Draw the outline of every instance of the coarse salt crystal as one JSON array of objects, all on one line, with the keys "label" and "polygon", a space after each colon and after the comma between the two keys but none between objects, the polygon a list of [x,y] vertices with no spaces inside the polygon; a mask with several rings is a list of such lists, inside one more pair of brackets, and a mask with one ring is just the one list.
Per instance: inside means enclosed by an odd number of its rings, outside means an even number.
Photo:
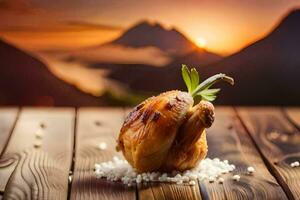
[{"label": "coarse salt crystal", "polygon": [[292,167],[299,167],[300,165],[299,161],[296,161],[292,163],[289,165]]},{"label": "coarse salt crystal", "polygon": [[101,165],[96,163],[95,166],[94,164],[95,169],[100,169],[101,167]]},{"label": "coarse salt crystal", "polygon": [[248,173],[251,174],[256,170],[251,166],[250,165],[247,169]]},{"label": "coarse salt crystal", "polygon": [[182,180],[185,182],[188,182],[190,180],[188,176],[182,176]]},{"label": "coarse salt crystal", "polygon": [[68,178],[69,182],[70,183],[71,183],[73,178],[72,174],[71,176],[70,174]]},{"label": "coarse salt crystal", "polygon": [[101,150],[105,150],[107,148],[107,144],[104,142],[102,142],[98,144],[98,148]]},{"label": "coarse salt crystal", "polygon": [[223,184],[224,180],[221,176],[218,180],[219,183],[222,184]]},{"label": "coarse salt crystal", "polygon": [[35,148],[38,148],[42,146],[42,141],[38,140],[35,140],[34,144],[33,144]]},{"label": "coarse salt crystal", "polygon": [[233,178],[233,180],[238,181],[240,180],[240,176],[239,175],[235,175],[231,178]]},{"label": "coarse salt crystal", "polygon": [[229,165],[228,161],[224,162],[219,159],[213,159],[207,158],[201,161],[195,168],[181,172],[177,171],[173,171],[170,173],[150,172],[138,174],[135,170],[126,160],[119,158],[115,156],[112,161],[104,162],[95,164],[95,174],[97,178],[105,178],[111,181],[121,181],[127,185],[132,185],[136,183],[155,182],[167,182],[181,184],[187,183],[190,185],[196,184],[196,179],[204,180],[206,179],[213,183],[216,179],[218,177],[225,173],[229,173],[229,171],[233,171],[235,167],[234,165]]},{"label": "coarse salt crystal", "polygon": [[209,179],[208,179],[210,183],[212,183],[216,180],[215,179],[214,177],[209,177]]},{"label": "coarse salt crystal", "polygon": [[291,167],[295,167],[294,162],[290,164]]},{"label": "coarse salt crystal", "polygon": [[45,132],[41,129],[37,129],[37,131],[35,133],[35,137],[39,139],[41,139],[43,137],[44,133]]},{"label": "coarse salt crystal", "polygon": [[197,183],[193,180],[191,180],[190,182],[189,180],[189,185],[195,185]]}]

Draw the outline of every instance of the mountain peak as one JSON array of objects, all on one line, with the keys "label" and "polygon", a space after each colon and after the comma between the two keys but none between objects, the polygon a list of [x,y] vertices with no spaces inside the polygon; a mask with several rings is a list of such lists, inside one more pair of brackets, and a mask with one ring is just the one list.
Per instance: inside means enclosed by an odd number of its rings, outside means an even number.
[{"label": "mountain peak", "polygon": [[296,19],[300,20],[300,8],[296,9],[294,9],[289,12],[286,18],[286,19],[290,18],[291,19]]},{"label": "mountain peak", "polygon": [[136,31],[137,32],[150,32],[148,33],[158,32],[168,34],[176,34],[182,36],[180,37],[185,37],[183,34],[174,27],[166,28],[165,26],[158,22],[154,21],[154,22],[146,20],[142,20],[134,25],[126,31],[125,31],[123,35],[127,33],[128,32]]},{"label": "mountain peak", "polygon": [[129,29],[142,28],[157,28],[161,29],[166,30],[161,24],[157,22],[152,22],[147,20],[143,20],[139,22]]},{"label": "mountain peak", "polygon": [[143,20],[130,28],[123,33],[120,37],[110,43],[114,44],[131,47],[137,47],[135,48],[143,47],[152,46],[169,53],[177,55],[181,55],[191,51],[196,48],[194,44],[187,38],[175,28],[171,28],[169,29],[165,27],[161,24],[157,22],[152,22],[145,20]]},{"label": "mountain peak", "polygon": [[275,29],[276,32],[276,29],[283,31],[282,30],[293,32],[295,33],[299,31],[300,29],[297,27],[299,27],[300,17],[300,9],[294,9],[287,13],[288,14],[284,17],[282,19],[279,23]]}]

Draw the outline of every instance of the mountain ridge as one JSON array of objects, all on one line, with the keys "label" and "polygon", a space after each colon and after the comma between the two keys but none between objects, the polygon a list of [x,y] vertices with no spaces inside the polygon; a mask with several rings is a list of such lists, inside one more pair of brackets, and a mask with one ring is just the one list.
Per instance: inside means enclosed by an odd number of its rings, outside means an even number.
[{"label": "mountain ridge", "polygon": [[49,70],[44,63],[35,58],[31,55],[10,44],[4,40],[0,38],[0,77],[0,105],[29,105],[60,106],[97,105],[103,104],[101,99],[82,92],[74,86],[70,85],[56,77]]},{"label": "mountain ridge", "polygon": [[198,61],[201,65],[210,64],[221,59],[220,55],[210,52],[198,47],[189,39],[177,29],[173,27],[168,29],[159,23],[151,23],[147,20],[143,20],[130,27],[120,36],[116,39],[106,43],[85,48],[80,50],[72,51],[67,55],[65,60],[76,61],[83,63],[87,63],[88,66],[97,66],[107,64],[136,64],[151,65],[157,67],[161,67],[167,65],[175,60],[179,59],[183,56],[191,53],[200,55]]},{"label": "mountain ridge", "polygon": [[[214,64],[210,64],[206,66],[199,66],[194,64],[190,67],[196,67],[202,79],[217,73],[224,73],[234,77],[236,81],[235,87],[225,85],[221,87],[223,91],[215,103],[219,104],[242,105],[300,105],[300,93],[297,94],[300,71],[300,57],[298,52],[300,52],[300,9],[293,11],[286,15],[268,35],[244,48],[240,51],[225,58]],[[131,88],[139,90],[148,90],[151,88],[157,92],[173,89],[179,89],[186,90],[181,77],[181,64],[185,64],[183,58],[178,62],[174,62],[161,70],[150,72],[141,68],[137,68],[135,72],[138,76],[132,77],[130,81],[122,80],[129,84]],[[120,78],[120,72],[110,74],[114,78]]]},{"label": "mountain ridge", "polygon": [[183,52],[180,52],[181,55],[197,48],[195,44],[191,41],[184,35],[174,27],[167,29],[164,26],[157,22],[151,23],[147,20],[143,20],[130,27],[118,38],[108,43],[113,44],[134,47],[139,47],[152,46],[157,47],[162,50],[168,52],[172,54],[180,54],[175,52],[180,49]]}]

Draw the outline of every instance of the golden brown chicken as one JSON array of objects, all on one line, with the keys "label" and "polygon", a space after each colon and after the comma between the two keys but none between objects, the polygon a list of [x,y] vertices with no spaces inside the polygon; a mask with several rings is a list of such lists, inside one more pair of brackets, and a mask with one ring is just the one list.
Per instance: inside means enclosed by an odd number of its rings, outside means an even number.
[{"label": "golden brown chicken", "polygon": [[[173,90],[161,94],[155,97],[151,97],[135,107],[126,118],[124,123],[120,131],[119,137],[117,141],[117,151],[121,150],[127,161],[139,172],[154,171],[168,171],[177,170],[181,171],[195,167],[200,160],[204,159],[207,153],[207,146],[205,129],[211,126],[214,120],[214,107],[209,101],[202,100],[194,106],[193,92],[185,92]],[[207,91],[208,86],[220,80],[224,80],[233,83],[232,79],[222,74],[220,74],[206,80],[199,91]],[[209,98],[209,95],[205,97]]]}]

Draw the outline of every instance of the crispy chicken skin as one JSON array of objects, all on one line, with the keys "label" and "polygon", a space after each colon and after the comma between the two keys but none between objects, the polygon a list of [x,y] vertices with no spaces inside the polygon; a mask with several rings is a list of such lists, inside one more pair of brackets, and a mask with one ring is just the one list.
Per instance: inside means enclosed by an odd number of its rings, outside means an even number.
[{"label": "crispy chicken skin", "polygon": [[129,163],[139,172],[154,171],[161,171],[184,170],[192,168],[201,160],[206,157],[207,148],[205,129],[210,127],[214,119],[214,108],[212,104],[203,100],[198,104],[193,106],[194,102],[192,97],[189,93],[175,90],[160,94],[158,96],[149,98],[134,108],[132,112],[127,116],[123,125],[120,131],[119,137],[117,141],[117,150],[122,152]]}]

